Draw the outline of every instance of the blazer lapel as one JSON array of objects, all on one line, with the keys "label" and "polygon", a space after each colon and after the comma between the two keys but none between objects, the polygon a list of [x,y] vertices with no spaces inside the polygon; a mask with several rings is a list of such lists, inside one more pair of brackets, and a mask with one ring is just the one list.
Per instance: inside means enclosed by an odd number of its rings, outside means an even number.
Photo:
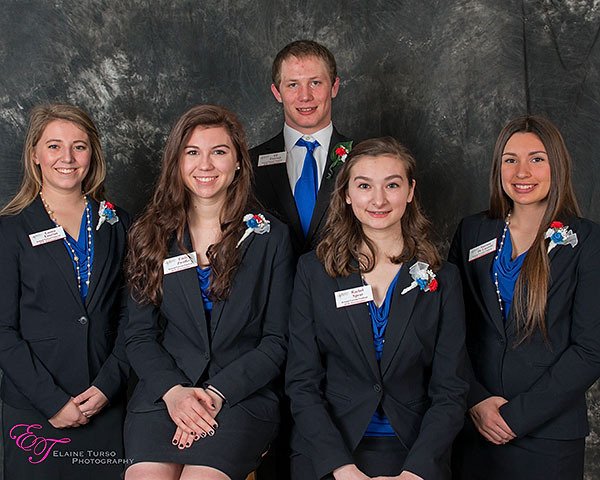
[{"label": "blazer lapel", "polygon": [[337,144],[344,140],[334,128],[331,138],[325,167],[317,196],[316,202],[307,236],[307,241],[311,242],[313,237],[319,230],[321,223],[325,221],[325,214],[329,206],[331,195],[335,186],[336,172],[331,175],[331,178],[327,178],[332,161],[331,156]]},{"label": "blazer lapel", "polygon": [[[259,168],[264,168],[270,181],[270,184],[277,198],[282,211],[281,213],[285,218],[289,219],[290,225],[294,232],[299,238],[303,238],[304,236],[294,197],[289,182],[287,171],[286,163],[281,163]],[[286,151],[285,147],[283,131],[278,136],[274,138],[268,153],[273,153]]]},{"label": "blazer lapel", "polygon": [[[32,248],[43,248],[55,262],[63,278],[74,298],[79,304],[83,306],[79,290],[78,291],[77,282],[72,261],[67,251],[63,241],[52,242]],[[26,210],[28,214],[26,218],[31,233],[35,233],[56,227],[49,217],[39,197],[38,196]]]},{"label": "blazer lapel", "polygon": [[[492,322],[503,337],[506,337],[505,324],[500,308],[494,282],[491,275],[493,262],[498,250],[494,252],[472,261],[473,267],[476,271],[478,281],[480,286],[482,298],[481,300]],[[499,243],[504,226],[504,222],[499,220],[492,220],[484,224],[490,227],[483,226],[478,233],[475,244],[468,248],[473,248],[482,244],[494,238],[498,238],[497,249],[501,246]]]},{"label": "blazer lapel", "polygon": [[[214,339],[216,330],[220,322],[224,308],[228,301],[228,300],[222,301],[214,302],[212,311],[211,316],[211,338]],[[253,233],[247,238],[242,243],[238,248],[240,249],[240,266],[247,252],[249,247],[253,241],[256,235]],[[235,294],[232,290],[230,293],[230,298],[235,298]],[[242,288],[244,287],[242,284]]]},{"label": "blazer lapel", "polygon": [[98,224],[99,218],[98,212],[99,204],[91,200],[90,204],[92,219],[92,235],[94,235],[94,256],[91,271],[91,276],[90,283],[86,300],[86,305],[90,308],[95,300],[95,293],[98,291],[101,278],[108,259],[108,254],[111,249],[111,244],[113,240],[113,226],[106,223],[98,230],[95,229]]},{"label": "blazer lapel", "polygon": [[[197,273],[195,268],[191,268],[171,274],[176,276],[183,293],[181,297],[185,299],[189,311],[195,327],[200,333],[205,345],[209,348],[210,344],[208,332],[207,320],[204,311],[199,283]],[[180,255],[184,253],[180,249],[175,238],[173,238],[168,256],[172,257]],[[190,253],[193,251],[189,232],[186,226],[183,243]]]},{"label": "blazer lapel", "polygon": [[[362,303],[343,308],[349,318],[357,340],[368,364],[376,378],[381,378],[380,370],[375,355],[375,351],[373,341],[373,332],[367,303]],[[358,287],[362,285],[359,273],[355,273],[345,277],[337,277],[336,280],[340,290],[345,290]]]},{"label": "blazer lapel", "polygon": [[[402,265],[399,277],[394,291],[392,296],[388,324],[386,328],[384,348],[381,360],[381,369],[382,377],[386,373],[396,354],[404,336],[407,327],[411,320],[412,313],[417,299],[422,293],[418,287],[414,288],[403,295],[401,294],[402,290],[410,285],[413,280],[409,273],[409,269],[415,261],[411,261]],[[417,317],[414,321],[420,321]]]}]

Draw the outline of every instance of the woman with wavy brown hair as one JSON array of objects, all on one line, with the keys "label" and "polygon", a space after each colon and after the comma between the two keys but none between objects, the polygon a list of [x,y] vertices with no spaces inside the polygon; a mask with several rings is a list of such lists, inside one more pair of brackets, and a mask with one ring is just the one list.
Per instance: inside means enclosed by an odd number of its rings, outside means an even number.
[{"label": "woman with wavy brown hair", "polygon": [[179,118],[167,139],[160,176],[151,202],[131,230],[127,274],[131,292],[130,319],[127,329],[127,355],[140,380],[129,404],[125,428],[126,453],[135,463],[126,471],[126,479],[244,479],[257,465],[277,432],[279,420],[278,397],[274,384],[285,358],[288,313],[293,271],[293,256],[286,227],[275,219],[262,213],[251,193],[252,171],[243,128],[233,113],[219,106],[200,105],[190,109]]},{"label": "woman with wavy brown hair", "polygon": [[[105,162],[97,128],[86,112],[68,103],[36,106],[32,111],[22,156],[24,175],[20,190],[0,212],[0,363],[3,372],[1,395],[5,479],[42,478],[50,480],[83,478],[94,479],[118,478],[122,474],[123,456],[122,429],[125,411],[125,389],[129,368],[125,360],[125,345],[122,328],[126,318],[126,298],[122,266],[125,255],[128,215],[108,202],[104,196]],[[108,457],[110,461],[98,462],[99,456]]]},{"label": "woman with wavy brown hair", "polygon": [[490,181],[490,207],[488,211],[462,219],[455,236],[448,259],[461,269],[467,313],[467,345],[472,366],[471,387],[468,400],[469,418],[454,447],[455,479],[573,480],[583,478],[584,438],[589,433],[585,392],[600,377],[600,318],[597,286],[600,282],[600,227],[581,217],[571,181],[571,159],[560,132],[548,119],[538,116],[523,116],[511,120],[500,132],[494,149]]},{"label": "woman with wavy brown hair", "polygon": [[295,422],[292,443],[292,480],[428,479],[449,479],[449,450],[455,435],[462,426],[468,384],[463,376],[464,350],[464,323],[460,281],[456,267],[442,263],[437,250],[429,236],[429,223],[420,209],[415,193],[415,160],[405,147],[391,137],[362,141],[349,154],[337,177],[323,237],[316,250],[300,258],[293,294],[286,385]]}]

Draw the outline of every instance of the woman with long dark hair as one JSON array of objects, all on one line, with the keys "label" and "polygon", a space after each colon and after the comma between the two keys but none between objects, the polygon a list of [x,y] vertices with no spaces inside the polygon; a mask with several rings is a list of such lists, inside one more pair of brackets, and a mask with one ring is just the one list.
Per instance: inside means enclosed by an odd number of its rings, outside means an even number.
[{"label": "woman with long dark hair", "polygon": [[122,436],[125,385],[128,372],[122,327],[126,318],[126,300],[122,271],[126,242],[127,214],[106,201],[104,186],[106,167],[97,129],[87,113],[72,105],[52,104],[33,108],[23,151],[24,175],[20,190],[0,213],[0,365],[4,373],[1,390],[5,479],[41,478],[46,479],[107,479],[120,477],[124,460]]},{"label": "woman with long dark hair", "polygon": [[275,219],[262,213],[251,192],[252,170],[243,129],[234,114],[219,106],[201,105],[190,109],[179,118],[167,139],[160,176],[151,202],[131,230],[127,272],[131,294],[129,323],[127,329],[127,354],[140,380],[129,404],[125,428],[126,455],[135,463],[126,470],[126,479],[222,479],[243,480],[257,465],[277,432],[279,420],[278,397],[274,383],[285,359],[288,313],[293,277],[293,258],[287,228]]},{"label": "woman with long dark hair", "polygon": [[324,235],[316,250],[300,258],[293,294],[286,384],[294,420],[291,463],[293,480],[428,479],[449,479],[449,448],[462,425],[468,385],[464,376],[464,316],[459,275],[455,267],[441,262],[437,249],[429,237],[429,225],[415,197],[415,161],[407,149],[394,139],[388,137],[363,141],[351,151],[337,177]]},{"label": "woman with long dark hair", "polygon": [[583,479],[584,439],[589,432],[585,392],[600,375],[600,319],[597,287],[600,283],[600,227],[581,217],[571,181],[571,160],[561,134],[548,119],[538,116],[523,116],[510,121],[501,131],[495,145],[490,181],[490,206],[489,211],[463,219],[455,236],[448,259],[461,269],[467,315],[467,345],[472,366],[471,387],[468,402],[469,418],[454,447],[454,478],[468,480],[521,479],[568,480]]}]

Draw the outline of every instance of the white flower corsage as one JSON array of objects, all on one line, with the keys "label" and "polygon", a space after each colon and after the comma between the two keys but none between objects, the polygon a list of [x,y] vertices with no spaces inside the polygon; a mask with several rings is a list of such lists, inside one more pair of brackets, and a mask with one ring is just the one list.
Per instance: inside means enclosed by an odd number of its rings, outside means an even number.
[{"label": "white flower corsage", "polygon": [[433,292],[437,290],[438,284],[435,273],[430,268],[428,264],[423,262],[418,261],[409,269],[409,273],[413,279],[413,282],[407,287],[402,290],[401,295],[403,295],[417,287],[419,287],[421,291],[428,292]]},{"label": "white flower corsage", "polygon": [[560,221],[553,221],[545,233],[544,239],[550,239],[547,250],[548,254],[556,245],[571,245],[573,249],[578,243],[577,235]]},{"label": "white flower corsage", "polygon": [[98,213],[99,215],[99,220],[95,230],[99,230],[102,225],[105,221],[109,224],[112,225],[119,221],[114,205],[110,202],[106,201],[101,201],[100,204]]},{"label": "white flower corsage", "polygon": [[246,225],[246,229],[240,240],[237,242],[236,249],[251,233],[262,234],[270,232],[270,221],[265,218],[264,215],[259,213],[260,214],[247,214],[243,217],[243,221]]}]

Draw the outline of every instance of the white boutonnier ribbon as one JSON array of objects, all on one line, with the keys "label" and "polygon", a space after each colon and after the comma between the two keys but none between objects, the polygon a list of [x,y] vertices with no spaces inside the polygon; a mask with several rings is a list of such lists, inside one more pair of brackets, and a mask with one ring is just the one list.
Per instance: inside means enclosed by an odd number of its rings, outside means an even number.
[{"label": "white boutonnier ribbon", "polygon": [[236,245],[237,249],[239,246],[251,233],[262,234],[270,232],[270,221],[265,218],[263,214],[247,214],[243,217],[243,221],[247,227],[244,233],[241,238]]},{"label": "white boutonnier ribbon", "polygon": [[401,291],[401,295],[405,294],[417,287],[418,287],[425,292],[434,291],[438,289],[438,284],[435,273],[430,268],[428,264],[424,262],[417,261],[409,270],[409,273],[413,279],[412,283]]},{"label": "white boutonnier ribbon", "polygon": [[115,224],[119,221],[119,217],[116,215],[116,211],[114,205],[107,201],[101,201],[98,212],[99,220],[95,230],[99,230],[103,223],[106,222],[111,225]]},{"label": "white boutonnier ribbon", "polygon": [[578,243],[578,239],[576,233],[569,229],[569,227],[562,224],[561,222],[556,221],[551,223],[551,227],[545,232],[544,239],[550,239],[547,250],[548,254],[556,245],[571,245],[573,249]]}]

